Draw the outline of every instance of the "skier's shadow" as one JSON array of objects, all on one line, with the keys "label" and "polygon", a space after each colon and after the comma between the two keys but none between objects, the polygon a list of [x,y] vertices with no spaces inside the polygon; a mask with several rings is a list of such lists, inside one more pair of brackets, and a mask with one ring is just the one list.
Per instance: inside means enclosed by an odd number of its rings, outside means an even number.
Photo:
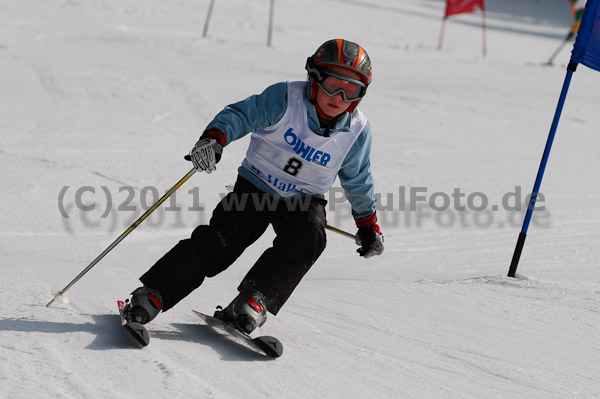
[{"label": "skier's shadow", "polygon": [[129,337],[123,334],[119,326],[121,324],[119,315],[109,314],[104,315],[91,315],[93,322],[77,323],[43,321],[24,318],[8,318],[0,319],[0,331],[16,331],[26,333],[60,334],[80,332],[86,332],[94,335],[95,339],[85,349],[97,350],[118,349],[132,348]]},{"label": "skier's shadow", "polygon": [[[140,350],[140,347],[126,331],[120,327],[121,323],[120,316],[113,314],[106,314],[102,315],[90,315],[94,322],[76,323],[44,321],[25,318],[6,318],[0,319],[0,331],[15,331],[25,333],[64,334],[81,332],[93,334],[96,338],[85,348],[91,350],[101,350],[124,349]],[[197,324],[178,324],[173,324],[178,331],[160,330],[152,325],[148,326],[152,339],[161,340],[186,341],[196,343],[205,347],[210,347],[221,355],[222,360],[235,361],[258,361],[271,359],[243,345],[236,342],[206,326]]]}]

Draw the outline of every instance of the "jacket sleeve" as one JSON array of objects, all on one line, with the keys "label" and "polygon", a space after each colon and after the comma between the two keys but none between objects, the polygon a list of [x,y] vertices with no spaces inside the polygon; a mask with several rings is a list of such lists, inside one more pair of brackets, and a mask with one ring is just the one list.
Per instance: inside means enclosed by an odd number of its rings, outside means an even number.
[{"label": "jacket sleeve", "polygon": [[351,148],[344,161],[338,175],[341,185],[344,190],[346,197],[351,204],[352,208],[352,213],[355,219],[365,218],[375,213],[376,205],[376,198],[374,192],[374,181],[371,172],[370,161],[371,139],[371,130],[370,125],[368,121],[365,127]]},{"label": "jacket sleeve", "polygon": [[278,122],[283,116],[287,108],[287,82],[282,82],[270,86],[264,90],[261,94],[253,95],[239,102],[227,106],[215,116],[213,120],[207,125],[205,131],[216,129],[224,133],[227,137],[226,144],[241,138],[247,134],[256,130],[270,126]]}]

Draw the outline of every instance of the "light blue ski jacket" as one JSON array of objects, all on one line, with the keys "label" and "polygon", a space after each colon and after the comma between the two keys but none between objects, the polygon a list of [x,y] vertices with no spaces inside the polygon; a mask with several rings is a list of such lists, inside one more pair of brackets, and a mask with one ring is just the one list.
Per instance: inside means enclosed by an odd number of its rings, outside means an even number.
[{"label": "light blue ski jacket", "polygon": [[[260,94],[251,96],[239,102],[227,106],[209,123],[206,129],[216,128],[225,133],[227,140],[226,144],[241,138],[248,134],[275,124],[282,118],[286,111],[288,105],[287,96],[287,82],[281,82],[268,87]],[[375,204],[374,183],[370,168],[371,132],[370,124],[368,122],[346,156],[338,173],[341,185],[352,207],[352,215],[357,219],[369,216],[375,212]],[[240,166],[238,173],[261,190],[275,196],[275,191],[247,168]],[[314,105],[305,98],[305,102],[308,113],[308,123],[311,130],[319,135],[323,134]],[[351,118],[349,113],[345,112],[343,118],[339,120],[330,131],[349,131]]]}]

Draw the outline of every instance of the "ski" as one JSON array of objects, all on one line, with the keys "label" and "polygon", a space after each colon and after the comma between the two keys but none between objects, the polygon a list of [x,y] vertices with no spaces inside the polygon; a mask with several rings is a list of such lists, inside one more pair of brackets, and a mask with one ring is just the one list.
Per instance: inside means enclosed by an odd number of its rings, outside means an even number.
[{"label": "ski", "polygon": [[217,331],[224,333],[233,340],[271,358],[277,358],[281,356],[283,352],[283,347],[280,341],[276,338],[269,336],[261,336],[254,338],[247,334],[237,329],[229,323],[219,319],[194,310],[192,310],[206,325]]},{"label": "ski", "polygon": [[125,317],[125,309],[129,302],[127,299],[124,303],[123,301],[118,301],[119,312],[121,320],[122,325],[128,332],[140,345],[144,347],[148,345],[150,340],[150,336],[146,328],[142,324],[134,322],[129,322]]}]

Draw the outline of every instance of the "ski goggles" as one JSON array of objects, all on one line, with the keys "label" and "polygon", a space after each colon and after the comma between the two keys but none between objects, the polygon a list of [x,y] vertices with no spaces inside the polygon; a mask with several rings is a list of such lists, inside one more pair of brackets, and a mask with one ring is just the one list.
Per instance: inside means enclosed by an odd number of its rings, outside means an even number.
[{"label": "ski goggles", "polygon": [[366,93],[366,86],[363,82],[344,76],[329,72],[321,72],[321,80],[317,81],[317,85],[329,96],[332,97],[340,92],[345,102],[352,102],[361,99]]}]

